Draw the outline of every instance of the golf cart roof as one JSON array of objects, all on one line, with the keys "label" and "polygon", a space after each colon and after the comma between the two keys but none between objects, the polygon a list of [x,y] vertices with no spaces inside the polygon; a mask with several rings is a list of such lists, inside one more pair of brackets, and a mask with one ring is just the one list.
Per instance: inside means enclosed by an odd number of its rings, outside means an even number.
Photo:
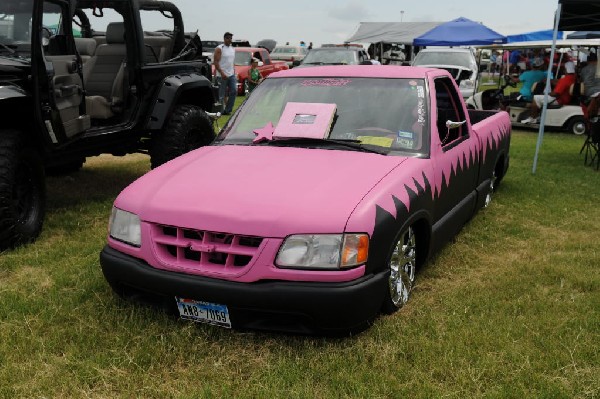
[{"label": "golf cart roof", "polygon": [[[553,40],[543,40],[541,41],[533,41],[513,42],[504,44],[477,46],[477,48],[484,49],[511,50],[519,49],[544,48],[552,48]],[[565,48],[588,47],[596,47],[600,46],[600,39],[564,39],[556,41],[556,48]]]}]

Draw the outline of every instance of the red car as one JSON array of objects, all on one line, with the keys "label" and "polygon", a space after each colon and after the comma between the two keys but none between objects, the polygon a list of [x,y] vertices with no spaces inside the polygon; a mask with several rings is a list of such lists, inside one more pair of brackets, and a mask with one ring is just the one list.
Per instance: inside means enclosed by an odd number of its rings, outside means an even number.
[{"label": "red car", "polygon": [[[257,58],[259,61],[259,70],[264,78],[274,72],[290,69],[285,61],[276,61],[272,60],[268,51],[264,48],[248,47],[235,47],[235,54],[234,65],[237,78],[237,91],[238,95],[246,95],[248,92],[248,83],[247,81],[252,58]],[[215,75],[214,65],[213,67],[213,75]]]}]

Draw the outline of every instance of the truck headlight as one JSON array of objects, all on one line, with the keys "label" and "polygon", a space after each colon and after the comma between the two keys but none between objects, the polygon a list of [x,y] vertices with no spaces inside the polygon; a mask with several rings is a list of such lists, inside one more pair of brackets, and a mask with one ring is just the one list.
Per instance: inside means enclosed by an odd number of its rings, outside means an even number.
[{"label": "truck headlight", "polygon": [[365,263],[367,259],[369,239],[367,234],[316,234],[314,235],[294,235],[290,236],[285,240],[280,249],[275,262],[277,266],[283,268],[313,269],[336,270],[356,266]]},{"label": "truck headlight", "polygon": [[475,88],[474,87],[474,82],[470,80],[462,80],[459,85],[460,88],[469,89]]},{"label": "truck headlight", "polygon": [[111,237],[115,239],[137,247],[141,247],[141,226],[139,217],[136,214],[113,207],[112,209],[111,216],[109,223],[109,233]]}]

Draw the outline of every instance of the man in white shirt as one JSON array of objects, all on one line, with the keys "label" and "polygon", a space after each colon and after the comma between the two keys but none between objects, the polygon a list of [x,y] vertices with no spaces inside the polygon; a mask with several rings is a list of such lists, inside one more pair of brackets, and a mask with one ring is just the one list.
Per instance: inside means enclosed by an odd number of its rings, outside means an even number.
[{"label": "man in white shirt", "polygon": [[237,79],[234,67],[235,49],[232,45],[232,40],[233,34],[227,31],[224,35],[224,43],[216,47],[214,54],[214,62],[217,80],[219,87],[219,98],[222,105],[226,95],[227,97],[227,103],[223,111],[223,115],[230,115],[233,109],[237,93]]}]

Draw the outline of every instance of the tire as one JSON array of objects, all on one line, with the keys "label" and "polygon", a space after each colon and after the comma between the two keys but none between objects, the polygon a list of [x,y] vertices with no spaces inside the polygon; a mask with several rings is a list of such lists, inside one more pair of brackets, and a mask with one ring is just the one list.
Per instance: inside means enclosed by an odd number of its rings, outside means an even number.
[{"label": "tire", "polygon": [[170,119],[163,130],[153,137],[150,150],[151,160],[151,167],[155,168],[183,154],[211,143],[215,136],[212,121],[202,109],[193,105],[179,105],[175,107]]},{"label": "tire", "polygon": [[390,273],[389,282],[382,307],[382,313],[387,314],[391,314],[395,312],[408,302],[414,284],[417,265],[417,237],[411,225],[396,237],[395,242],[391,249],[387,265]]},{"label": "tire", "polygon": [[45,214],[46,200],[46,190],[43,164],[40,156],[35,149],[26,145],[26,140],[21,132],[13,130],[0,131],[0,250],[11,248],[34,241],[39,235],[41,231]]},{"label": "tire", "polygon": [[579,116],[574,116],[576,117],[571,118],[567,126],[567,131],[576,135],[582,135],[586,133],[587,129],[586,125],[585,120],[583,117]]}]

